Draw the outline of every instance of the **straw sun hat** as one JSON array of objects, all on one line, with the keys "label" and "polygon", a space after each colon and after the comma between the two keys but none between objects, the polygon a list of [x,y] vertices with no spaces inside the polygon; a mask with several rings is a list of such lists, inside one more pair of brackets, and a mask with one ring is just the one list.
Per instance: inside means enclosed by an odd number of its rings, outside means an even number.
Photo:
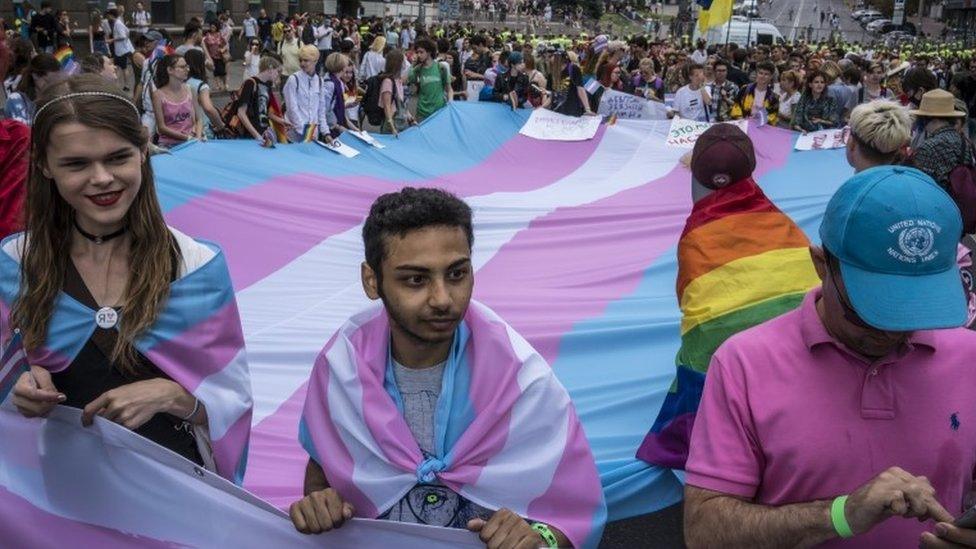
[{"label": "straw sun hat", "polygon": [[955,110],[955,99],[954,95],[947,91],[940,89],[936,89],[927,92],[923,95],[918,109],[909,112],[914,116],[938,118],[950,118],[965,117],[967,113]]}]

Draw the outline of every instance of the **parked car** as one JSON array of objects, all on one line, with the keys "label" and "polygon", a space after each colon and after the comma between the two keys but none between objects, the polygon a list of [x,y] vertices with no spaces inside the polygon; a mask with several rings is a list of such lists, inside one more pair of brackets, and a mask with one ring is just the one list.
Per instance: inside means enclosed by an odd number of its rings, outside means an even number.
[{"label": "parked car", "polygon": [[876,10],[866,10],[856,19],[863,26],[867,24],[870,20],[879,18],[884,17],[882,13]]},{"label": "parked car", "polygon": [[891,24],[891,20],[884,18],[879,18],[881,19],[876,19],[868,23],[864,28],[869,32],[873,32],[877,33],[882,29],[884,25]]},{"label": "parked car", "polygon": [[867,9],[860,9],[853,11],[851,14],[851,18],[855,20],[857,20],[871,10]]},{"label": "parked car", "polygon": [[884,45],[886,48],[893,49],[914,42],[917,38],[912,34],[910,34],[903,31],[895,30],[884,35]]},{"label": "parked car", "polygon": [[901,25],[896,25],[893,23],[888,23],[882,26],[878,33],[886,36],[891,33],[895,32],[899,32],[913,36],[917,35],[917,30],[914,24],[906,21]]}]

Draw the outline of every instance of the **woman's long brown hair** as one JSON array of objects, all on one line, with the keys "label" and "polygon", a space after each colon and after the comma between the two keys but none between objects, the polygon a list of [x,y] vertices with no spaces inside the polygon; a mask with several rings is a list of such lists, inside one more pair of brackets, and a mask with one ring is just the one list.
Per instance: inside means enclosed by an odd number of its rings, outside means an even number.
[{"label": "woman's long brown hair", "polygon": [[[44,110],[34,120],[27,194],[25,204],[27,240],[21,263],[21,287],[12,312],[13,325],[21,329],[26,349],[33,350],[44,344],[55,301],[62,290],[70,256],[74,210],[59,194],[54,180],[46,177],[43,172],[50,135],[57,124],[76,122],[91,128],[108,130],[120,136],[145,154],[148,138],[136,112],[120,90],[97,75],[80,75],[54,85],[43,93],[36,105]],[[139,373],[135,340],[154,324],[169,295],[171,281],[180,261],[180,254],[175,240],[165,223],[156,193],[150,161],[144,158],[141,171],[142,185],[125,217],[130,237],[129,259],[130,272],[123,298],[119,334],[110,360],[125,373],[135,375]],[[94,92],[115,96],[94,95],[57,99],[69,93]]]}]

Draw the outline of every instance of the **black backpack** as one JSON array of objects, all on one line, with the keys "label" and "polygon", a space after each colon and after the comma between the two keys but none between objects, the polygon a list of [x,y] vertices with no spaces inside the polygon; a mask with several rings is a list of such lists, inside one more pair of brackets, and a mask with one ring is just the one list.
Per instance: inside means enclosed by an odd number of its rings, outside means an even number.
[{"label": "black backpack", "polygon": [[382,126],[385,115],[383,108],[379,105],[380,91],[382,85],[383,79],[381,75],[374,75],[366,80],[365,93],[363,98],[360,104],[367,119],[370,124],[376,126]]}]

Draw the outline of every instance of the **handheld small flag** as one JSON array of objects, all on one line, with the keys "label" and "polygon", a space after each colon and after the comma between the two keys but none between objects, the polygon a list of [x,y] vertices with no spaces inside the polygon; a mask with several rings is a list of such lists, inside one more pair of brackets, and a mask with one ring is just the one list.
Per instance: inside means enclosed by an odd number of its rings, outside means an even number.
[{"label": "handheld small flag", "polygon": [[155,61],[164,57],[167,55],[174,54],[175,50],[168,42],[164,41],[160,41],[157,45],[150,56],[149,60],[150,62]]},{"label": "handheld small flag", "polygon": [[766,125],[769,123],[768,114],[765,109],[759,109],[756,116],[758,121],[758,126],[761,127]]},{"label": "handheld small flag", "polygon": [[29,367],[25,350],[23,346],[22,337],[19,330],[15,330],[11,340],[0,357],[0,403],[4,400],[12,389],[17,380],[23,372],[28,371]]},{"label": "handheld small flag", "polygon": [[603,87],[601,83],[595,78],[591,78],[585,83],[584,88],[588,94],[593,95]]},{"label": "handheld small flag", "polygon": [[[272,120],[271,125],[278,143],[286,144],[290,141],[287,136],[287,132],[284,126]],[[283,110],[273,92],[270,92],[268,109],[269,113],[279,118],[283,118]]]},{"label": "handheld small flag", "polygon": [[310,142],[315,140],[317,136],[317,124],[306,124],[304,128],[302,142]]},{"label": "handheld small flag", "polygon": [[70,46],[62,46],[53,54],[60,64],[63,72],[69,75],[77,74],[80,70],[80,65],[75,61],[73,51]]}]

